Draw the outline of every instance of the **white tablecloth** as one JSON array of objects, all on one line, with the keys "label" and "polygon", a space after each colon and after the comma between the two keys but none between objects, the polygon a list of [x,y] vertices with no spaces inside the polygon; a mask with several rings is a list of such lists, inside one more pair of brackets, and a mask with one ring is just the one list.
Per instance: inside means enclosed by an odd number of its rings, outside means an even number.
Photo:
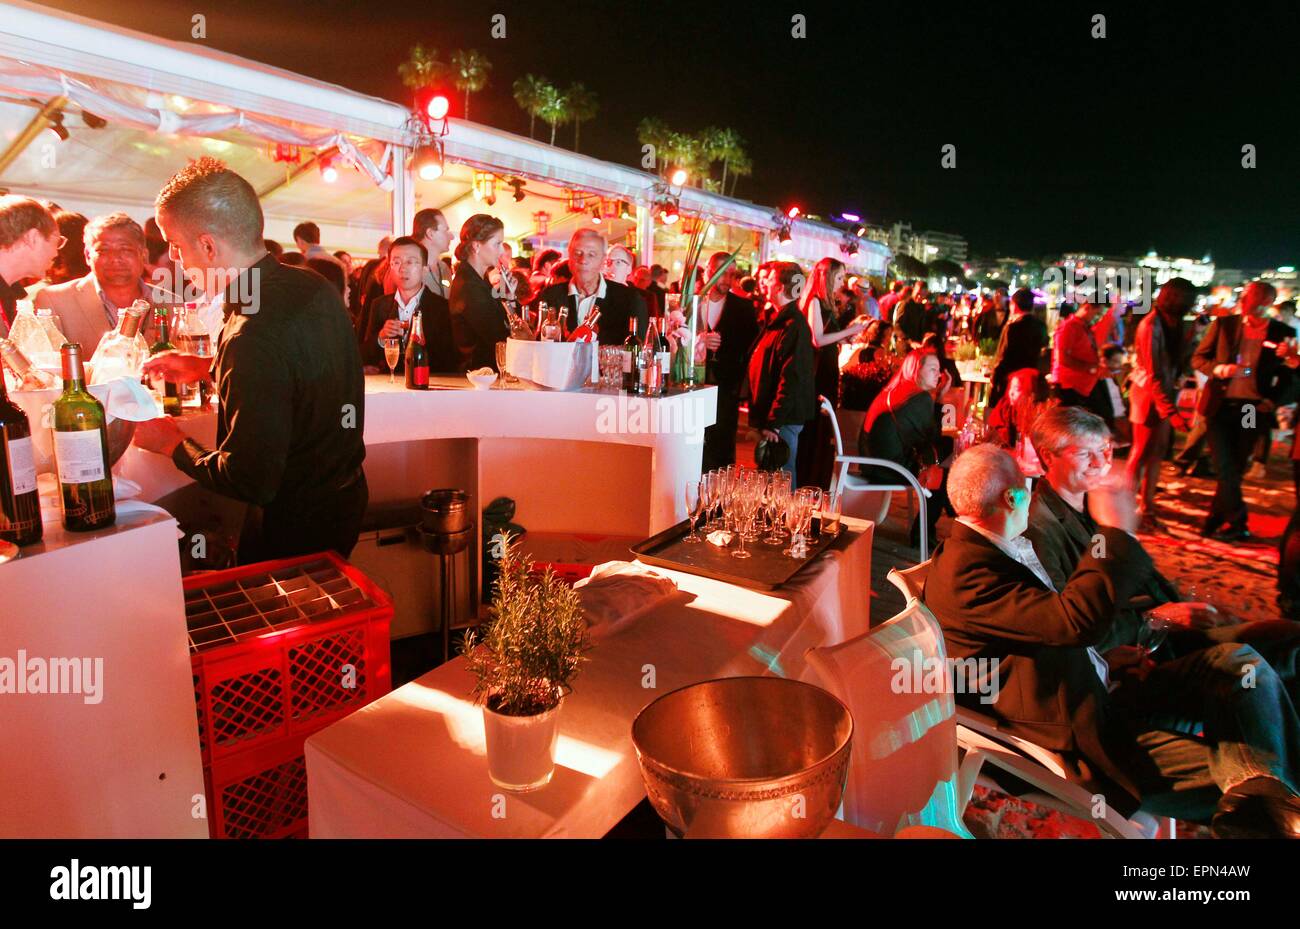
[{"label": "white tablecloth", "polygon": [[312,736],[306,743],[311,837],[318,838],[401,837],[600,837],[642,800],[644,790],[630,734],[632,720],[648,702],[678,687],[716,677],[775,674],[798,679],[807,648],[838,642],[866,631],[869,622],[871,523],[845,520],[858,534],[845,539],[786,587],[769,594],[679,572],[665,571],[689,595],[658,607],[593,650],[562,709],[556,771],[549,786],[527,794],[510,794],[494,786],[487,774],[481,709],[466,698],[473,684],[462,659],[457,658]]}]

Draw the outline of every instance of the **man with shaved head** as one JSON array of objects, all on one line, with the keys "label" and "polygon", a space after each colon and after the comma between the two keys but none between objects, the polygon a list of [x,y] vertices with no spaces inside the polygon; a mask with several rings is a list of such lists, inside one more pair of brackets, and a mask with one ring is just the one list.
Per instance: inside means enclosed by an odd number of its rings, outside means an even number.
[{"label": "man with shaved head", "polygon": [[262,211],[253,186],[218,160],[205,156],[173,176],[156,198],[156,218],[174,256],[194,286],[224,299],[225,318],[214,360],[173,352],[150,358],[145,371],[183,382],[213,377],[219,399],[216,449],[208,449],[184,435],[169,417],[138,425],[134,441],[143,448],[169,456],[178,468],[206,488],[251,504],[240,542],[239,560],[244,563],[333,549],[346,558],[355,544],[368,499],[363,463],[364,379],[352,325],[338,291],[316,273],[279,264],[264,248]]}]

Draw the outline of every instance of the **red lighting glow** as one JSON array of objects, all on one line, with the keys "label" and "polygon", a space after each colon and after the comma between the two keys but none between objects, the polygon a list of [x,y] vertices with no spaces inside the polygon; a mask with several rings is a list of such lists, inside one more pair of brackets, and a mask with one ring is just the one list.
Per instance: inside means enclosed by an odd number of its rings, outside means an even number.
[{"label": "red lighting glow", "polygon": [[426,111],[429,117],[433,120],[441,120],[445,118],[449,111],[449,101],[447,97],[442,95],[435,95],[429,99]]}]

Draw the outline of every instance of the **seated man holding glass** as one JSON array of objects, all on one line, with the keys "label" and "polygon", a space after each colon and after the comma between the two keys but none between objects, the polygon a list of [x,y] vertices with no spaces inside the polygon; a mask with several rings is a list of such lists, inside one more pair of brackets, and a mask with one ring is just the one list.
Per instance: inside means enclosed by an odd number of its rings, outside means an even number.
[{"label": "seated man holding glass", "polygon": [[[1156,666],[1140,647],[1107,647],[1116,616],[1149,581],[1153,565],[1134,534],[1137,513],[1130,490],[1098,480],[1087,495],[1088,518],[1096,528],[1068,578],[1054,580],[1025,534],[1030,522],[1030,493],[1012,456],[994,445],[977,445],[959,456],[948,475],[949,498],[959,517],[950,537],[937,548],[925,585],[924,600],[941,623],[950,657],[995,660],[997,689],[993,704],[971,704],[976,712],[992,712],[1001,728],[1056,753],[1070,776],[1125,816],[1137,810],[1192,819],[1212,818],[1212,830],[1220,837],[1300,837],[1296,763],[1300,756],[1300,720],[1283,678],[1252,646],[1236,643],[1216,645]],[[1087,453],[1105,460],[1104,441]],[[959,703],[980,698],[958,693]]]}]

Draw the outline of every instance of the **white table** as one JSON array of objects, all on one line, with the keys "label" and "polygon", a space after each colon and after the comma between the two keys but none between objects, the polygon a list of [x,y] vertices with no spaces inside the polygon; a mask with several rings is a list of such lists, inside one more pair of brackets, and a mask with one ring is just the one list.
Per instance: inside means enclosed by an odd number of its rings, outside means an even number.
[{"label": "white table", "polygon": [[[582,532],[598,526],[599,531],[641,538],[661,531],[686,518],[682,491],[686,481],[700,478],[704,429],[715,422],[717,388],[710,386],[651,399],[587,390],[564,392],[535,389],[472,390],[463,377],[432,377],[430,391],[409,391],[385,375],[367,376],[364,440],[368,449],[366,469],[373,504],[413,498],[433,486],[456,486],[469,491],[474,512],[499,495],[517,500],[520,521],[538,532]],[[145,487],[140,499],[158,501],[193,482],[161,457],[132,446],[114,469]],[[214,442],[216,412],[187,411],[180,424],[187,433],[210,447]]]},{"label": "white table", "polygon": [[90,533],[65,533],[56,505],[44,508],[44,540],[22,549],[21,558],[0,566],[0,657],[16,662],[22,649],[27,661],[82,658],[102,661],[99,698],[87,693],[0,693],[0,837],[131,838],[200,838],[208,836],[207,820],[194,817],[194,797],[204,793],[177,545],[176,521],[160,508],[136,502],[119,502],[115,525]]},{"label": "white table", "polygon": [[682,573],[665,571],[693,601],[664,603],[594,648],[561,712],[556,773],[550,785],[528,794],[508,794],[492,784],[487,774],[481,709],[466,698],[473,684],[462,659],[455,659],[312,736],[306,742],[311,837],[600,837],[642,800],[644,789],[629,732],[636,714],[654,698],[687,684],[725,676],[778,674],[800,678],[807,648],[842,641],[868,629],[872,524],[846,519],[860,533],[828,553],[785,588],[769,594]]}]

